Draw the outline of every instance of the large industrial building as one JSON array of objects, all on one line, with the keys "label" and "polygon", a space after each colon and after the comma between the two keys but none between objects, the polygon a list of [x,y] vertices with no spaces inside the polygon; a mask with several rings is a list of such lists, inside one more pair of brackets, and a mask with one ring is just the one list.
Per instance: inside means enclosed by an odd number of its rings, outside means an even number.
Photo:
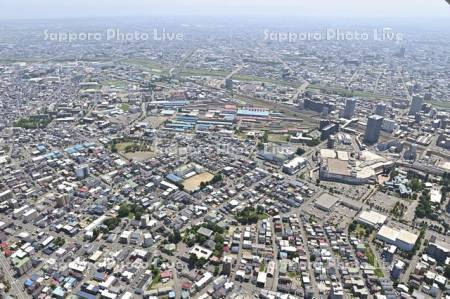
[{"label": "large industrial building", "polygon": [[284,172],[291,175],[294,174],[307,165],[307,160],[301,157],[295,157],[295,158],[288,162],[283,165],[283,172]]},{"label": "large industrial building", "polygon": [[418,238],[418,235],[402,229],[398,230],[390,227],[384,224],[380,229],[377,234],[377,239],[389,244],[394,245],[401,249],[405,251],[411,251],[413,248]]},{"label": "large industrial building", "polygon": [[317,208],[327,212],[331,211],[335,205],[339,202],[339,198],[337,198],[337,197],[327,193],[323,193],[315,202],[315,207],[317,207]]},{"label": "large industrial building", "polygon": [[386,216],[374,211],[363,211],[357,216],[356,221],[360,223],[371,227],[376,228],[382,225],[386,222],[387,218],[387,216]]},{"label": "large industrial building", "polygon": [[315,111],[319,113],[327,112],[325,113],[327,114],[335,109],[335,104],[328,101],[323,101],[322,99],[316,98],[312,99],[306,98],[303,105],[304,109],[309,110]]},{"label": "large industrial building", "polygon": [[369,151],[364,151],[358,154],[352,155],[345,151],[338,151],[331,149],[322,149],[320,152],[320,166],[319,171],[320,179],[329,181],[333,181],[351,184],[360,184],[375,183],[377,180],[377,175],[382,173],[385,169],[393,166],[394,164],[386,159]]},{"label": "large industrial building", "polygon": [[433,242],[430,242],[428,246],[426,251],[428,255],[432,257],[441,263],[445,263],[447,261],[445,260],[450,260],[450,244],[445,242],[442,242],[437,240]]}]

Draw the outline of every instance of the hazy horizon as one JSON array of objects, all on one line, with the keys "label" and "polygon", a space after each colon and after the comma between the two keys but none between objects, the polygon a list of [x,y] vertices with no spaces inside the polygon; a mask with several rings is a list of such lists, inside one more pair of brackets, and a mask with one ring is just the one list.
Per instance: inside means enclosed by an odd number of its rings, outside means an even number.
[{"label": "hazy horizon", "polygon": [[178,0],[154,1],[130,0],[126,1],[114,0],[78,1],[56,0],[18,0],[13,2],[2,3],[0,13],[0,20],[41,19],[86,18],[121,17],[148,17],[152,16],[195,17],[233,16],[250,17],[319,17],[359,19],[363,18],[372,19],[388,18],[401,19],[418,19],[450,18],[450,5],[443,0],[383,0],[379,1],[363,0],[348,0],[344,1],[322,0],[313,1],[307,0],[236,0],[219,1],[197,0],[186,1]]}]

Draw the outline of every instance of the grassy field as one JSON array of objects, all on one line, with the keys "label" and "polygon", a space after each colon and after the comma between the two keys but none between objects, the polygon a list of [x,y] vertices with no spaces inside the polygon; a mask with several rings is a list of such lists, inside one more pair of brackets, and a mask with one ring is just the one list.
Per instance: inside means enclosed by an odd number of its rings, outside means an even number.
[{"label": "grassy field", "polygon": [[128,112],[129,110],[129,104],[127,103],[123,103],[120,105],[120,109],[124,111],[124,112]]},{"label": "grassy field", "polygon": [[368,263],[375,267],[374,274],[379,277],[384,277],[384,274],[380,267],[379,263],[375,256],[375,255],[367,244],[366,245],[366,254],[368,261]]},{"label": "grassy field", "polygon": [[268,136],[268,140],[269,142],[278,143],[285,143],[289,141],[289,135],[283,134],[269,134]]},{"label": "grassy field", "polygon": [[359,97],[364,98],[370,100],[389,100],[393,98],[392,96],[377,94],[371,92],[361,91],[353,91],[347,90],[343,88],[335,86],[328,86],[316,84],[310,84],[307,88],[307,90],[320,90],[347,97]]},{"label": "grassy field", "polygon": [[198,174],[187,179],[183,182],[184,189],[187,191],[192,192],[198,189],[199,189],[201,182],[206,182],[204,183],[211,181],[214,176],[214,175],[208,172],[203,172],[205,173]]},{"label": "grassy field", "polygon": [[127,158],[134,161],[144,161],[155,157],[156,155],[157,154],[151,151],[136,151],[138,152],[128,153],[124,153],[123,155]]},{"label": "grassy field", "polygon": [[[143,161],[152,158],[156,156],[156,154],[151,148],[149,145],[139,145],[138,143],[132,142],[124,142],[116,144],[117,151],[122,155],[128,159],[136,161]],[[136,148],[141,147],[137,150],[130,150],[130,148],[133,148],[138,149]]]},{"label": "grassy field", "polygon": [[117,142],[116,147],[119,152],[125,152],[125,148],[128,146],[132,145],[134,143],[132,142],[121,142],[123,143],[118,143]]},{"label": "grassy field", "polygon": [[11,64],[24,62],[27,63],[36,63],[42,60],[35,58],[24,58],[22,59],[0,59],[0,64],[8,65]]},{"label": "grassy field", "polygon": [[[250,75],[241,74],[237,73],[237,74],[233,75],[232,79],[244,82],[257,82],[273,84],[280,85],[296,87],[300,87],[302,85],[299,83],[286,81],[269,78]],[[220,77],[224,78],[230,74],[233,70],[222,70],[200,69],[184,69],[180,75],[183,76],[201,76]]]},{"label": "grassy field", "polygon": [[159,73],[168,73],[169,69],[166,67],[150,59],[138,58],[128,58],[130,59],[126,59],[119,61],[124,64],[134,65],[142,68],[147,70]]},{"label": "grassy field", "polygon": [[291,82],[280,80],[270,78],[254,76],[252,75],[237,74],[233,76],[233,79],[245,82],[259,82],[272,84],[279,85],[289,86],[297,88],[301,86],[300,82]]},{"label": "grassy field", "polygon": [[232,71],[223,70],[219,70],[201,69],[184,69],[181,73],[180,75],[183,76],[202,76],[221,77],[226,77]]},{"label": "grassy field", "polygon": [[450,101],[428,101],[425,103],[433,105],[435,107],[446,109],[450,109]]},{"label": "grassy field", "polygon": [[[369,91],[350,91],[340,87],[329,86],[314,84],[312,84],[307,87],[307,89],[312,90],[323,90],[344,96],[360,97],[369,100],[390,100],[396,97],[374,93]],[[430,104],[436,107],[444,109],[450,109],[450,101],[427,101],[426,103]]]},{"label": "grassy field", "polygon": [[124,88],[128,86],[128,81],[124,80],[113,79],[111,80],[106,80],[102,82],[102,85],[113,86],[121,88]]}]

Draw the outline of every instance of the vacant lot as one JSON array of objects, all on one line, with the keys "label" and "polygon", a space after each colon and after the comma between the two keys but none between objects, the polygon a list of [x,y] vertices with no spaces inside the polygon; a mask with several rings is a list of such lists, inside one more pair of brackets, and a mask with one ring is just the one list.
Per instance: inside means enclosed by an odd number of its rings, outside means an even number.
[{"label": "vacant lot", "polygon": [[201,182],[206,182],[204,183],[211,181],[214,176],[214,175],[208,172],[203,172],[205,173],[198,174],[194,176],[189,178],[183,182],[184,189],[187,191],[191,192],[196,190],[199,189]]},{"label": "vacant lot", "polygon": [[131,159],[135,161],[143,161],[154,157],[155,156],[155,152],[151,149],[149,145],[141,145],[137,143],[133,142],[121,142],[123,143],[118,143],[116,146],[118,152],[128,159]]},{"label": "vacant lot", "polygon": [[389,195],[382,192],[376,192],[370,199],[367,203],[372,204],[375,209],[382,212],[386,213],[390,213],[393,209],[395,205],[398,201],[404,201],[400,199],[400,198]]},{"label": "vacant lot", "polygon": [[141,151],[136,151],[138,152],[130,153],[125,153],[123,154],[126,158],[131,159],[134,161],[142,161],[155,157],[155,153],[150,151],[143,152]]},{"label": "vacant lot", "polygon": [[289,141],[289,135],[285,134],[269,134],[268,139],[268,141],[276,143],[284,143]]}]

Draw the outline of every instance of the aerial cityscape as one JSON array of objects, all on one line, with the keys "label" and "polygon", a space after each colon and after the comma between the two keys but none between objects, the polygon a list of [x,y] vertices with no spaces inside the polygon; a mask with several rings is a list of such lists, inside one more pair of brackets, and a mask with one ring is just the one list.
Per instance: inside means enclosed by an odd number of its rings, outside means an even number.
[{"label": "aerial cityscape", "polygon": [[88,299],[171,298],[231,299],[362,298],[450,298],[450,6],[443,1],[417,1],[417,3],[439,2],[448,17],[435,24],[421,24],[402,19],[371,22],[321,18],[278,17],[206,16],[195,17],[163,15],[152,17],[127,16],[23,18],[0,13],[0,298],[79,298]]}]

